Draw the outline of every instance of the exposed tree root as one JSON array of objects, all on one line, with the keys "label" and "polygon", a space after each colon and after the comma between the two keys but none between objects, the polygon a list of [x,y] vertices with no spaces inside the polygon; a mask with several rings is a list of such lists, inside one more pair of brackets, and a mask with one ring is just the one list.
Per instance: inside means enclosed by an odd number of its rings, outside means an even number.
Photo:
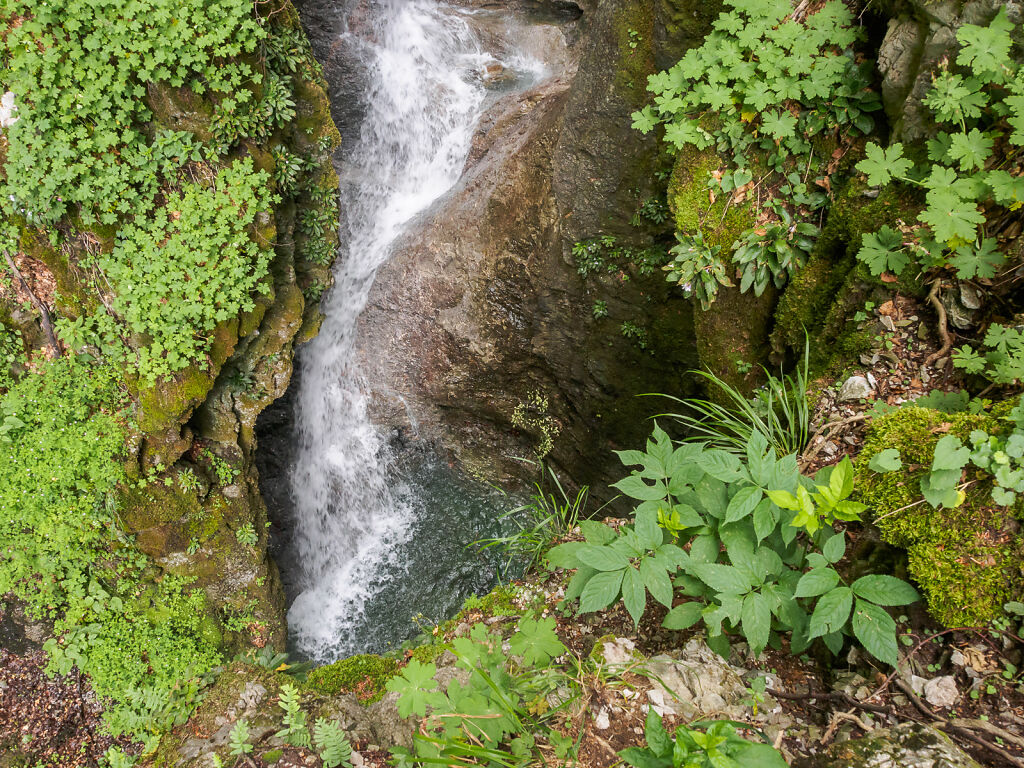
[{"label": "exposed tree root", "polygon": [[47,307],[36,295],[31,289],[9,252],[4,251],[4,255],[9,268],[19,282],[21,287],[29,297],[33,305],[40,314],[42,328],[46,336],[49,346],[54,358],[62,355],[60,346],[55,335],[50,315]]},{"label": "exposed tree root", "polygon": [[938,318],[937,330],[942,342],[940,349],[928,356],[925,360],[923,365],[928,366],[940,359],[949,355],[952,345],[952,340],[949,333],[947,315],[944,307],[939,299],[939,292],[941,285],[941,278],[936,278],[931,284],[930,290],[927,298],[935,310]]}]

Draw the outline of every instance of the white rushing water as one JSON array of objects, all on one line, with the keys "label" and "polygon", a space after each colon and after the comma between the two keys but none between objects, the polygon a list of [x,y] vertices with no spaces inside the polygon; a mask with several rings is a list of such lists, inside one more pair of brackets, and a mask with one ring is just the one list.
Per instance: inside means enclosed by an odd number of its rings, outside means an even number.
[{"label": "white rushing water", "polygon": [[412,220],[456,184],[469,150],[473,130],[486,101],[486,90],[473,74],[490,58],[478,43],[465,16],[433,0],[374,0],[372,34],[346,34],[343,44],[359,46],[368,65],[366,111],[357,145],[347,152],[351,166],[342,183],[341,198],[346,214],[335,285],[324,304],[326,318],[318,337],[300,353],[302,372],[296,410],[296,458],[291,471],[294,512],[294,546],[301,590],[288,612],[292,641],[301,654],[323,661],[366,650],[355,635],[369,601],[388,584],[382,574],[399,573],[408,567],[402,548],[414,534],[417,516],[416,495],[404,480],[396,484],[386,443],[367,415],[367,398],[352,354],[356,325],[377,270]]}]

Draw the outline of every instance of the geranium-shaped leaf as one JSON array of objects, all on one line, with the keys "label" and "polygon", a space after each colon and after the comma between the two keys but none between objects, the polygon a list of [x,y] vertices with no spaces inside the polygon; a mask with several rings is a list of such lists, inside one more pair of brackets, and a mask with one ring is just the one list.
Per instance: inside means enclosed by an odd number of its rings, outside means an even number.
[{"label": "geranium-shaped leaf", "polygon": [[974,202],[963,199],[950,189],[931,189],[926,196],[927,208],[919,214],[918,219],[931,227],[937,240],[944,242],[957,241],[973,241],[976,237],[977,226],[985,222],[985,217]]},{"label": "geranium-shaped leaf", "polygon": [[872,275],[878,276],[887,271],[891,271],[898,275],[910,262],[910,258],[904,250],[902,238],[900,234],[887,225],[883,225],[876,233],[862,233],[862,245],[857,255],[858,259],[867,265]]},{"label": "geranium-shaped leaf", "polygon": [[1012,41],[1010,34],[1014,24],[1008,19],[1005,6],[1001,6],[995,18],[986,27],[970,24],[961,26],[957,33],[957,38],[962,47],[957,57],[957,63],[971,68],[977,76],[985,75],[994,82],[1002,82],[1007,68]]},{"label": "geranium-shaped leaf", "polygon": [[950,265],[956,268],[958,279],[969,279],[976,277],[993,278],[1005,261],[1005,255],[998,250],[996,240],[992,238],[985,238],[977,248],[973,243],[958,247],[948,260]]},{"label": "geranium-shaped leaf", "polygon": [[972,128],[969,132],[964,132],[952,134],[949,150],[949,156],[958,162],[962,170],[967,171],[983,168],[991,154],[994,143],[993,139],[976,128]]},{"label": "geranium-shaped leaf", "polygon": [[544,666],[553,658],[559,656],[567,650],[557,636],[555,619],[550,617],[537,620],[530,618],[524,618],[519,622],[518,630],[512,637],[510,641],[510,648],[513,654],[521,656],[526,664]]},{"label": "geranium-shaped leaf", "polygon": [[399,693],[398,710],[401,717],[408,717],[414,713],[422,717],[425,716],[427,706],[436,707],[445,697],[437,691],[438,682],[433,679],[437,671],[434,663],[423,663],[413,658],[402,671],[401,675],[388,681],[386,685],[387,691]]},{"label": "geranium-shaped leaf", "polygon": [[913,162],[903,157],[903,144],[895,143],[885,149],[874,143],[870,143],[865,148],[866,158],[857,164],[856,168],[867,175],[869,184],[873,186],[880,186],[888,183],[894,178],[902,178],[913,166]]}]

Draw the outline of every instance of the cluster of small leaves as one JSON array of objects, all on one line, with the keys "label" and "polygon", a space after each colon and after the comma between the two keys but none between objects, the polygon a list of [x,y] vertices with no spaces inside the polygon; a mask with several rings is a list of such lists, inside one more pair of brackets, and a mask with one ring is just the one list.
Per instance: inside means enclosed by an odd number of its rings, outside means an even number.
[{"label": "cluster of small leaves", "polygon": [[211,187],[189,182],[149,219],[139,219],[123,227],[112,253],[102,255],[97,261],[116,291],[112,307],[134,333],[146,334],[152,341],[137,351],[139,372],[150,383],[202,359],[212,343],[211,334],[217,324],[253,307],[252,293],[266,274],[270,259],[270,250],[250,237],[249,228],[260,214],[266,212],[273,199],[266,191],[267,174],[255,171],[247,157],[221,169]]},{"label": "cluster of small leaves", "polygon": [[40,226],[55,221],[77,204],[84,221],[112,224],[125,214],[144,214],[150,209],[160,181],[197,153],[197,145],[187,132],[159,132],[149,141],[143,127],[152,118],[145,101],[147,83],[156,82],[222,92],[240,91],[245,82],[259,78],[242,60],[224,60],[255,49],[265,33],[247,0],[212,0],[197,6],[183,6],[174,0],[70,0],[57,4],[43,0],[10,0],[1,13],[8,32],[0,41],[0,52],[6,65],[0,78],[5,89],[15,92],[17,122],[7,130],[6,181],[0,197],[5,208]]},{"label": "cluster of small leaves", "polygon": [[934,115],[939,131],[927,144],[927,161],[918,164],[904,156],[904,146],[897,142],[886,148],[868,143],[865,159],[857,165],[871,185],[882,186],[897,180],[925,190],[925,207],[918,216],[919,227],[898,231],[886,225],[874,233],[865,234],[858,256],[876,276],[888,271],[899,274],[912,263],[926,269],[951,267],[960,279],[994,277],[1006,258],[986,229],[987,222],[1024,205],[1024,178],[1006,171],[999,155],[1024,144],[1024,70],[1010,57],[1012,24],[1002,6],[988,26],[964,25],[956,32],[961,47],[954,64],[945,64],[935,76],[924,102]]},{"label": "cluster of small leaves", "polygon": [[573,245],[572,252],[578,273],[585,278],[593,274],[605,273],[610,274],[621,274],[625,280],[629,277],[623,273],[630,265],[635,265],[640,275],[649,275],[654,273],[666,263],[667,257],[665,249],[658,244],[642,248],[621,244],[614,235],[602,235],[578,242]]},{"label": "cluster of small leaves", "polygon": [[[556,635],[554,618],[537,619],[527,616],[522,619],[504,651],[501,635],[480,624],[473,625],[468,636],[454,638],[452,644],[458,667],[468,673],[464,683],[456,677],[443,692],[434,678],[437,666],[412,659],[403,669],[401,675],[388,681],[387,690],[399,693],[398,710],[402,718],[415,715],[426,720],[416,737],[413,751],[394,749],[400,767],[429,763],[491,766],[528,765],[552,748],[563,762],[569,755],[574,744],[547,725],[578,693],[565,694],[567,689],[576,687],[567,675],[550,664],[552,660],[567,650]],[[553,706],[548,701],[555,696],[563,703]]]},{"label": "cluster of small leaves", "polygon": [[84,594],[70,596],[69,609],[54,626],[59,639],[50,639],[44,646],[50,656],[50,670],[66,675],[75,666],[89,676],[93,689],[108,701],[103,717],[112,734],[152,735],[184,722],[197,702],[200,690],[209,682],[206,675],[223,660],[214,642],[204,631],[205,596],[201,590],[186,591],[182,579],[169,576],[140,600],[127,601],[107,592],[97,580],[91,580]]},{"label": "cluster of small leaves", "polygon": [[[1017,502],[1018,494],[1024,493],[1024,395],[1015,407],[1005,418],[1011,427],[1006,435],[993,435],[981,430],[973,430],[969,436],[970,447],[955,435],[945,435],[936,443],[931,466],[927,474],[920,479],[920,488],[924,499],[933,507],[956,508],[966,500],[962,478],[964,469],[969,463],[991,476],[993,483],[991,499],[998,506],[1012,506]],[[882,473],[897,471],[903,467],[902,460],[898,449],[888,448],[873,456],[868,465],[872,471]]]},{"label": "cluster of small leaves", "polygon": [[268,68],[259,98],[255,98],[251,91],[241,90],[218,101],[211,119],[211,128],[217,153],[222,155],[243,139],[249,137],[266,140],[277,128],[285,126],[294,118],[295,108],[290,79],[279,75]]},{"label": "cluster of small leaves", "polygon": [[618,753],[627,764],[636,768],[784,768],[787,764],[781,754],[769,745],[749,741],[737,733],[737,728],[749,728],[748,725],[731,721],[702,721],[679,725],[673,735],[665,729],[661,716],[652,708],[648,712],[645,728],[646,748],[632,747]]},{"label": "cluster of small leaves", "polygon": [[125,446],[125,418],[120,410],[125,403],[116,370],[86,366],[74,358],[64,357],[44,364],[40,373],[24,375],[0,400],[0,535],[4,556],[0,560],[0,594],[14,593],[36,610],[62,605],[74,595],[80,594],[88,585],[90,566],[108,540],[116,539],[111,494],[123,476],[118,459]]},{"label": "cluster of small leaves", "polygon": [[[897,578],[881,575],[863,576],[847,587],[834,567],[845,555],[845,536],[832,528],[836,520],[857,520],[864,507],[848,500],[853,490],[853,469],[849,460],[823,469],[812,479],[799,475],[795,454],[779,458],[760,434],[753,434],[744,461],[733,454],[698,443],[675,444],[657,427],[645,451],[626,451],[619,454],[624,464],[642,467],[614,486],[628,497],[639,501],[632,523],[615,531],[599,522],[580,522],[586,542],[569,542],[553,548],[547,557],[553,566],[577,569],[566,589],[565,600],[579,599],[580,612],[602,610],[620,598],[636,623],[646,610],[647,594],[670,609],[663,625],[681,631],[703,620],[710,646],[725,656],[728,652],[730,635],[740,633],[756,656],[770,644],[777,646],[779,633],[790,633],[790,651],[801,654],[819,636],[833,653],[839,652],[850,633],[874,656],[887,664],[897,663],[896,624],[882,606],[902,605],[918,599],[914,589]],[[693,599],[672,607],[679,594]]]},{"label": "cluster of small leaves", "polygon": [[971,374],[980,374],[997,385],[1008,386],[1015,386],[1024,381],[1024,331],[996,323],[990,326],[980,346],[986,350],[982,353],[966,345],[953,352],[953,365]]},{"label": "cluster of small leaves", "polygon": [[676,233],[678,243],[669,250],[673,261],[664,268],[668,271],[667,280],[678,283],[687,297],[694,296],[699,300],[703,309],[707,310],[715,298],[719,285],[729,286],[733,285],[725,264],[719,257],[720,245],[710,246],[704,241],[703,232],[699,230],[692,234]]},{"label": "cluster of small leaves", "polygon": [[297,252],[300,259],[312,264],[327,265],[333,261],[336,253],[336,238],[332,236],[338,227],[339,208],[337,191],[314,184],[308,190],[308,203],[303,209],[300,215],[298,228],[300,236],[297,240]]},{"label": "cluster of small leaves", "polygon": [[[849,9],[840,0],[832,0],[800,21],[788,0],[727,0],[732,9],[722,13],[701,47],[691,49],[676,66],[649,79],[649,90],[655,94],[654,104],[634,114],[633,127],[647,134],[663,123],[665,142],[678,151],[690,145],[703,149],[712,147],[729,156],[734,168],[713,174],[708,182],[712,195],[743,200],[762,187],[769,202],[763,205],[784,223],[770,232],[762,226],[746,233],[732,247],[742,253],[743,291],[753,286],[760,294],[771,280],[778,286],[803,263],[817,233],[813,226],[798,232],[791,220],[805,220],[828,201],[824,194],[808,192],[808,183],[829,158],[815,157],[812,141],[817,136],[837,131],[847,135],[870,132],[874,124],[868,113],[881,106],[876,94],[869,90],[869,65],[857,62],[852,47],[859,34]],[[668,280],[693,287],[696,282],[708,284],[699,291],[712,301],[717,288],[710,283],[732,284],[722,270],[696,281],[690,272],[711,271],[707,266],[685,271],[679,268],[687,257],[705,263],[721,259],[696,238],[702,233],[680,233],[688,239],[669,272]],[[754,182],[754,168],[768,171]]]},{"label": "cluster of small leaves", "polygon": [[0,321],[0,393],[7,390],[15,383],[14,369],[24,363],[26,359],[24,346],[21,332],[16,329],[9,328]]}]

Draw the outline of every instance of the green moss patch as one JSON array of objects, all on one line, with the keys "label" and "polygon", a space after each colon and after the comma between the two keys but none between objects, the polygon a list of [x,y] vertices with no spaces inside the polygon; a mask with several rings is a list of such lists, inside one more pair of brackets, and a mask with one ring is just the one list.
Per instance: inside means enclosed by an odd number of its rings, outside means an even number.
[{"label": "green moss patch", "polygon": [[309,673],[306,684],[310,688],[322,694],[333,695],[343,692],[355,692],[363,703],[371,704],[379,700],[385,692],[385,683],[397,672],[398,664],[396,659],[367,654],[361,654],[313,670]]},{"label": "green moss patch", "polygon": [[[873,422],[857,464],[857,484],[860,500],[867,504],[885,541],[908,550],[909,572],[922,588],[932,615],[948,627],[982,625],[1001,615],[1003,603],[1020,597],[1024,590],[1020,574],[1024,560],[1019,525],[1023,504],[1009,510],[990,505],[991,480],[979,472],[962,505],[953,509],[934,509],[921,498],[919,480],[929,471],[936,442],[947,433],[965,439],[973,429],[1001,432],[999,420],[991,414],[958,414],[952,416],[928,409],[907,406]],[[871,458],[886,447],[900,450],[904,470],[880,475],[867,468]]]}]

